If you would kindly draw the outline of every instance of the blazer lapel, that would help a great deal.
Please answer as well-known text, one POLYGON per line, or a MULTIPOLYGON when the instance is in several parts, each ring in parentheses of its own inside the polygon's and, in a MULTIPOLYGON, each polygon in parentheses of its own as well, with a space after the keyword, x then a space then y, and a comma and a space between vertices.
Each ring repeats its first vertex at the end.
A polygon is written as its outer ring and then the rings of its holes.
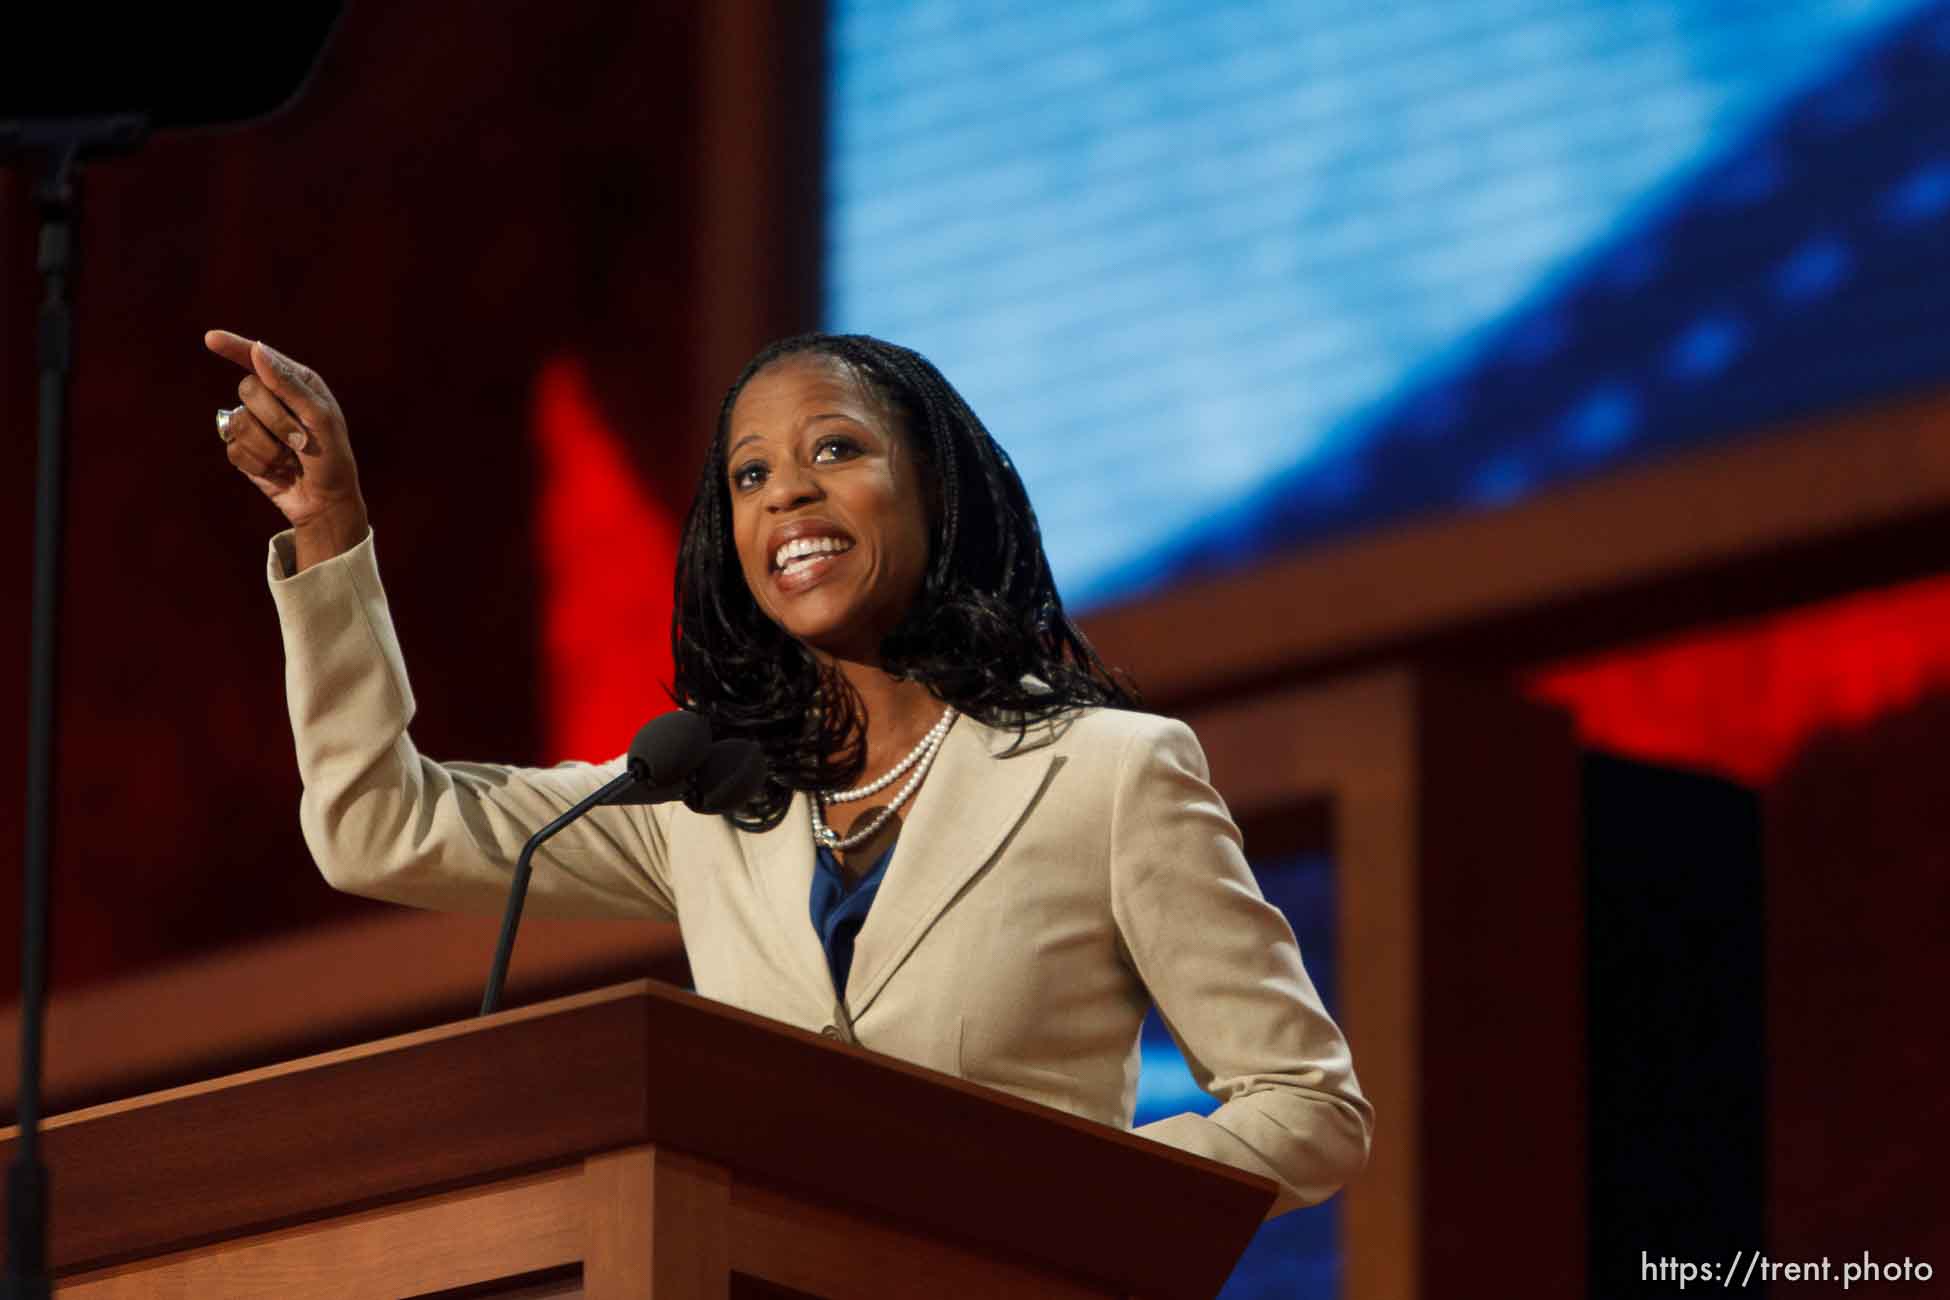
MULTIPOLYGON (((996 757, 1016 740, 1014 731, 997 731, 963 716, 949 730, 898 839, 892 863, 857 938, 846 1001, 854 1019, 863 1014, 916 945, 971 877, 993 857, 1031 806, 1045 782, 1052 760, 1048 752, 1021 752, 1004 761, 996 757)), ((1034 730, 1025 751, 1035 746, 1034 730)), ((807 910, 802 888, 801 913, 807 910)))
POLYGON ((741 833, 736 836, 745 854, 748 867, 771 906, 787 964, 814 999, 815 1013, 824 1019, 838 1001, 823 950, 810 918, 810 891, 815 866, 806 793, 796 792, 781 824, 762 834, 741 833))

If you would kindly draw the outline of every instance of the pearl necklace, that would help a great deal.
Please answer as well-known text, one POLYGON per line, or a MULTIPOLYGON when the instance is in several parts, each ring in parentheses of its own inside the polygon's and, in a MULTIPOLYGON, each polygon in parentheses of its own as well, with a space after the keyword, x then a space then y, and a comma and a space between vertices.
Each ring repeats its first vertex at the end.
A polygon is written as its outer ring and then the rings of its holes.
POLYGON ((839 792, 814 792, 809 804, 815 842, 834 850, 847 850, 871 838, 892 815, 912 794, 925 775, 957 714, 950 706, 933 727, 900 763, 880 778, 854 790, 839 792), (866 798, 885 788, 912 768, 912 774, 892 800, 868 818, 865 825, 843 838, 826 825, 821 810, 826 802, 838 803, 866 798))

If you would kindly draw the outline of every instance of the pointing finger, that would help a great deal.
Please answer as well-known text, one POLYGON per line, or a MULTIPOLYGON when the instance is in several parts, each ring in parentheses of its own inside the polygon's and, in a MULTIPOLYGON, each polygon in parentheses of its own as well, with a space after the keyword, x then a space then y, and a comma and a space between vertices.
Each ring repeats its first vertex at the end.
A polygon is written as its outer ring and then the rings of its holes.
POLYGON ((250 357, 251 341, 229 331, 212 330, 206 332, 203 341, 208 350, 247 369, 251 366, 250 357))

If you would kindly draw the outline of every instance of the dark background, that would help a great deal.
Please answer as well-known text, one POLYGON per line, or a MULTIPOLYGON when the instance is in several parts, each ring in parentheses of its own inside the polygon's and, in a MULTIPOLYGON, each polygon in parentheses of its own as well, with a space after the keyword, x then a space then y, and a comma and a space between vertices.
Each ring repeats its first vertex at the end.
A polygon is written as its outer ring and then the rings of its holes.
MULTIPOLYGON (((236 400, 233 368, 202 350, 202 331, 218 326, 263 339, 321 371, 345 409, 403 641, 418 666, 416 736, 431 754, 541 761, 532 413, 537 375, 553 356, 580 358, 604 417, 634 456, 642 485, 682 516, 716 403, 737 362, 704 364, 706 300, 752 292, 746 271, 707 264, 700 103, 714 31, 688 3, 541 6, 351 5, 301 101, 279 117, 238 130, 159 134, 139 155, 90 167, 83 180, 61 673, 53 985, 59 989, 217 945, 351 916, 375 906, 330 892, 311 868, 294 820, 299 791, 282 703, 281 647, 263 576, 266 540, 283 522, 225 460, 210 417, 236 400)), ((0 609, 16 611, 0 644, 0 681, 25 682, 34 453, 35 210, 23 168, 0 172, 0 398, 12 436, 0 441, 7 507, 0 511, 0 609)), ((779 221, 767 255, 803 268, 763 286, 789 328, 810 327, 818 153, 808 146, 777 180, 808 191, 779 221)), ((0 843, 18 844, 25 755, 20 744, 0 748, 0 843)), ((25 734, 24 692, 0 692, 0 732, 25 734)), ((18 890, 6 888, 0 927, 13 934, 18 890)), ((816 145, 817 113, 783 119, 816 145)), ((19 987, 14 963, 0 963, 0 1000, 19 987)), ((816 6, 779 20, 817 33, 816 6)), ((781 57, 817 58, 817 40, 790 45, 781 57)), ((816 102, 816 77, 791 88, 816 102)), ((763 99, 730 111, 768 115, 763 99)))

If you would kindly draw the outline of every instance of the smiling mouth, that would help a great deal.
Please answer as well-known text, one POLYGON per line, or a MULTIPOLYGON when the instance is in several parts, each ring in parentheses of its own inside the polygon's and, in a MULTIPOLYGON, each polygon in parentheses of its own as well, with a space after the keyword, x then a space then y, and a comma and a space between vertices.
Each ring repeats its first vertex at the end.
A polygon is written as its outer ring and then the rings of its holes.
POLYGON ((829 560, 851 549, 853 542, 834 537, 820 537, 792 541, 780 546, 774 556, 773 565, 775 574, 784 577, 809 571, 810 567, 824 560, 829 560))

